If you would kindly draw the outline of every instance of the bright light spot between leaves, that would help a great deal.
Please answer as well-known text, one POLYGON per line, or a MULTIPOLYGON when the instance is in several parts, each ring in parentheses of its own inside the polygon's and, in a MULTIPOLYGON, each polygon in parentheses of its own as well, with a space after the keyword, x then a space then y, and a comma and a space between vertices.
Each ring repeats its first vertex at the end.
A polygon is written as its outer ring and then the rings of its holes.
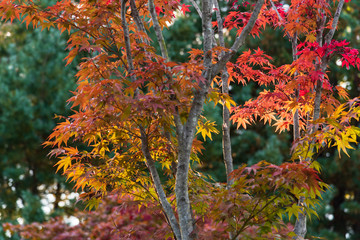
POLYGON ((345 30, 346 30, 347 33, 351 33, 352 30, 350 26, 347 26, 345 30))
POLYGON ((339 84, 340 86, 346 89, 351 90, 351 83, 347 81, 340 81, 339 84))
POLYGON ((330 221, 332 221, 334 219, 334 215, 332 214, 325 214, 325 217, 330 221))
POLYGON ((284 11, 287 12, 289 10, 290 6, 288 4, 284 4, 283 7, 284 11))
POLYGON ((54 195, 52 194, 46 194, 46 198, 48 201, 49 202, 55 202, 55 200, 56 200, 54 195))
POLYGON ((336 62, 337 67, 338 66, 342 66, 342 62, 339 58, 336 62))
POLYGON ((22 225, 23 223, 24 225, 24 219, 20 217, 18 218, 17 219, 18 223, 22 225))
POLYGON ((79 224, 80 223, 79 219, 73 216, 69 216, 71 217, 64 217, 65 224, 66 223, 70 225, 70 226, 74 226, 79 224))
POLYGON ((24 207, 23 203, 21 199, 18 199, 16 202, 16 203, 18 207, 19 209, 20 207, 20 209, 24 207))
POLYGON ((352 197, 350 194, 345 194, 345 199, 350 200, 352 197))
POLYGON ((42 206, 43 213, 44 212, 46 214, 50 214, 53 208, 53 205, 52 204, 48 204, 50 205, 42 206))

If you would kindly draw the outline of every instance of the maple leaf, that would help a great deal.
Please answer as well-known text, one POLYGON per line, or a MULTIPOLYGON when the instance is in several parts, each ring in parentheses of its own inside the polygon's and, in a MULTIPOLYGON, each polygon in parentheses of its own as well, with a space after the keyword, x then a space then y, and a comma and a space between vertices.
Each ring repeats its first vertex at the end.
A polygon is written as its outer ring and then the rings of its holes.
POLYGON ((216 128, 215 122, 206 121, 205 123, 201 123, 198 127, 198 130, 196 134, 201 133, 202 136, 205 141, 207 136, 211 141, 212 139, 212 133, 218 134, 219 132, 216 128))
POLYGON ((189 7, 191 7, 191 5, 187 5, 183 4, 181 6, 181 13, 182 11, 183 15, 186 15, 186 12, 190 12, 189 7))
POLYGON ((71 166, 71 162, 72 160, 70 156, 64 156, 66 157, 61 157, 59 161, 53 166, 57 166, 56 165, 58 166, 56 172, 57 172, 62 168, 63 168, 63 172, 65 173, 67 169, 71 166))
POLYGON ((276 130, 274 131, 279 131, 280 134, 281 132, 286 130, 288 131, 290 130, 290 126, 291 122, 284 120, 280 120, 282 119, 278 120, 277 120, 275 124, 274 122, 274 126, 276 126, 276 130))

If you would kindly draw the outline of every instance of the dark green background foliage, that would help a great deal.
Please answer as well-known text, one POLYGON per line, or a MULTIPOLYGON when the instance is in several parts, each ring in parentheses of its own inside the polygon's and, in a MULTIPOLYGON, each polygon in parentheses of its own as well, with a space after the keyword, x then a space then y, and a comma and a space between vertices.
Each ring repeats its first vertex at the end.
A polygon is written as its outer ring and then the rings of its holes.
MULTIPOLYGON (((54 172, 53 166, 55 162, 47 157, 49 149, 44 149, 42 145, 55 125, 54 114, 70 114, 69 108, 66 104, 66 100, 71 96, 70 90, 75 90, 75 65, 64 68, 66 40, 65 36, 60 37, 57 30, 44 31, 27 29, 23 25, 15 24, 2 24, 0 28, 0 171, 0 222, 16 222, 18 217, 23 218, 25 223, 36 221, 43 221, 48 218, 42 209, 40 199, 44 198, 46 194, 53 194, 55 198, 53 215, 60 210, 59 203, 61 194, 67 189, 64 179, 54 172)), ((0 239, 5 237, 0 230, 0 239)))

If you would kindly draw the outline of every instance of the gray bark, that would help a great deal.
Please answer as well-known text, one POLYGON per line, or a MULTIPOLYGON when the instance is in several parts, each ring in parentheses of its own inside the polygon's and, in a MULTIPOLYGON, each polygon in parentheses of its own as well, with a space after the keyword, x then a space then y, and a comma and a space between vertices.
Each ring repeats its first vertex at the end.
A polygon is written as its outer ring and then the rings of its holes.
MULTIPOLYGON (((300 240, 304 239, 305 236, 307 231, 306 220, 306 216, 305 212, 303 213, 299 213, 297 220, 294 227, 294 232, 296 235, 293 239, 300 240)), ((304 197, 300 197, 298 205, 303 206, 305 198, 304 197)))
MULTIPOLYGON (((299 118, 299 114, 298 109, 297 109, 294 114, 293 121, 293 127, 294 125, 293 132, 293 138, 294 142, 300 138, 299 118)), ((293 61, 295 61, 298 59, 297 52, 297 34, 294 34, 294 35, 291 40, 292 44, 292 49, 293 61)), ((299 85, 295 91, 295 97, 298 102, 299 99, 299 95, 300 87, 299 85)), ((298 74, 296 71, 294 75, 296 77, 298 74)))
POLYGON ((122 29, 123 27, 125 45, 126 53, 128 64, 128 72, 130 76, 132 82, 136 81, 135 80, 135 77, 132 73, 134 69, 133 61, 131 53, 131 49, 130 36, 127 22, 126 21, 126 0, 122 0, 121 3, 121 13, 122 29))
MULTIPOLYGON (((156 169, 154 160, 152 159, 148 145, 148 140, 145 132, 143 127, 140 127, 141 137, 141 146, 142 152, 145 158, 147 166, 150 172, 151 177, 161 205, 167 220, 171 227, 175 237, 175 239, 180 240, 181 236, 179 226, 173 210, 170 204, 167 199, 161 183, 160 178, 156 169)), ((136 80, 134 75, 131 74, 134 69, 133 62, 131 51, 131 47, 129 34, 128 25, 126 21, 126 0, 122 0, 121 5, 121 17, 124 36, 125 47, 128 64, 128 71, 130 75, 132 81, 136 80)), ((142 30, 146 30, 145 29, 141 20, 138 14, 134 0, 131 0, 130 4, 132 9, 132 13, 138 28, 142 30)))
POLYGON ((200 83, 199 90, 196 90, 187 121, 179 138, 179 143, 178 164, 177 168, 175 189, 181 233, 182 239, 193 239, 192 231, 194 230, 191 214, 190 202, 188 192, 188 175, 192 142, 194 138, 197 123, 203 108, 204 102, 206 96, 212 80, 214 76, 224 69, 225 65, 240 47, 244 44, 245 38, 250 32, 254 25, 264 1, 263 0, 259 0, 251 17, 248 23, 243 30, 240 36, 236 39, 234 44, 231 49, 233 53, 223 56, 218 63, 214 65, 211 64, 211 48, 213 44, 212 39, 211 13, 212 7, 212 0, 204 0, 202 6, 202 17, 204 40, 204 65, 205 69, 202 75, 206 79, 206 83, 200 83))
MULTIPOLYGON (((222 135, 223 133, 222 140, 223 156, 226 170, 227 178, 227 188, 230 188, 233 183, 233 181, 230 176, 230 173, 234 170, 233 163, 231 146, 230 127, 231 126, 230 121, 230 112, 228 108, 227 108, 224 103, 223 108, 223 114, 222 135)), ((217 0, 214 0, 214 5, 216 9, 216 16, 218 27, 219 43, 221 47, 225 47, 225 44, 223 30, 223 22, 220 11, 220 8, 217 0)), ((229 75, 226 69, 224 69, 221 76, 222 80, 222 94, 229 94, 229 88, 228 81, 229 75)), ((223 51, 220 56, 221 57, 225 56, 224 55, 223 51)))
POLYGON ((155 32, 156 36, 160 46, 161 52, 163 58, 168 59, 168 54, 166 46, 165 41, 162 34, 161 27, 160 27, 156 12, 154 2, 154 0, 149 0, 148 3, 150 14, 152 19, 153 25, 155 32))
MULTIPOLYGON (((305 210, 303 213, 299 213, 298 217, 296 220, 294 228, 294 232, 296 235, 295 239, 304 238, 306 234, 307 230, 307 222, 305 210)), ((294 142, 298 140, 300 137, 299 118, 299 114, 298 109, 297 109, 294 114, 293 125, 294 123, 293 136, 294 142)), ((296 56, 297 52, 297 34, 295 34, 292 39, 292 44, 293 58, 294 62, 298 57, 296 56)), ((298 87, 295 91, 295 97, 298 102, 299 99, 299 92, 300 90, 299 85, 298 87)), ((300 197, 298 204, 299 206, 303 206, 304 202, 304 197, 300 197)), ((296 77, 298 73, 296 71, 295 76, 296 77)))
MULTIPOLYGON (((200 83, 200 89, 196 91, 190 112, 182 134, 179 139, 179 143, 178 164, 177 168, 175 189, 181 235, 183 240, 194 239, 194 235, 192 233, 194 229, 193 221, 191 212, 190 201, 188 191, 188 176, 192 143, 195 135, 195 131, 198 120, 203 108, 205 97, 207 93, 209 82, 208 78, 204 77, 207 79, 207 83, 200 83)), ((212 0, 204 0, 202 6, 202 22, 204 38, 204 65, 207 72, 210 72, 211 62, 212 32, 211 19, 211 10, 212 0)))
POLYGON ((141 126, 140 130, 141 134, 141 146, 142 152, 146 160, 146 164, 150 172, 153 183, 162 207, 164 211, 166 217, 170 225, 175 236, 175 239, 180 240, 181 236, 179 226, 173 210, 170 204, 167 199, 166 195, 162 187, 162 186, 159 175, 155 166, 155 162, 152 157, 150 153, 147 136, 143 128, 141 126))
MULTIPOLYGON (((146 30, 142 20, 139 14, 138 10, 136 6, 135 0, 130 0, 131 14, 132 17, 138 29, 143 32, 146 33, 146 30)), ((147 39, 143 39, 143 41, 147 44, 149 44, 149 41, 147 39)))
MULTIPOLYGON (((332 27, 326 35, 324 39, 325 43, 326 44, 330 44, 336 30, 339 19, 342 9, 344 2, 344 0, 340 0, 336 10, 332 24, 332 27)), ((317 120, 320 116, 321 97, 322 91, 323 80, 322 78, 318 80, 317 81, 315 90, 316 92, 314 103, 314 106, 313 121, 317 120)), ((318 69, 325 73, 326 68, 328 63, 327 52, 326 52, 324 56, 321 60, 321 63, 317 66, 317 70, 318 69)), ((313 131, 315 130, 314 128, 313 131)))
POLYGON ((202 18, 202 14, 201 10, 195 0, 190 0, 190 1, 196 10, 200 17, 201 18, 202 18))

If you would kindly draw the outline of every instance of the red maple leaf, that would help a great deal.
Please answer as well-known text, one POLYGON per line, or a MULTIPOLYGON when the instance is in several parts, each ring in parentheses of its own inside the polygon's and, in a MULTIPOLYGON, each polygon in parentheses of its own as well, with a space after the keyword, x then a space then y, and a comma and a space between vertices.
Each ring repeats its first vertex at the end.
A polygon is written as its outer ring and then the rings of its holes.
POLYGON ((181 6, 181 10, 184 15, 187 13, 185 12, 190 12, 189 7, 192 5, 188 5, 182 4, 181 6))

